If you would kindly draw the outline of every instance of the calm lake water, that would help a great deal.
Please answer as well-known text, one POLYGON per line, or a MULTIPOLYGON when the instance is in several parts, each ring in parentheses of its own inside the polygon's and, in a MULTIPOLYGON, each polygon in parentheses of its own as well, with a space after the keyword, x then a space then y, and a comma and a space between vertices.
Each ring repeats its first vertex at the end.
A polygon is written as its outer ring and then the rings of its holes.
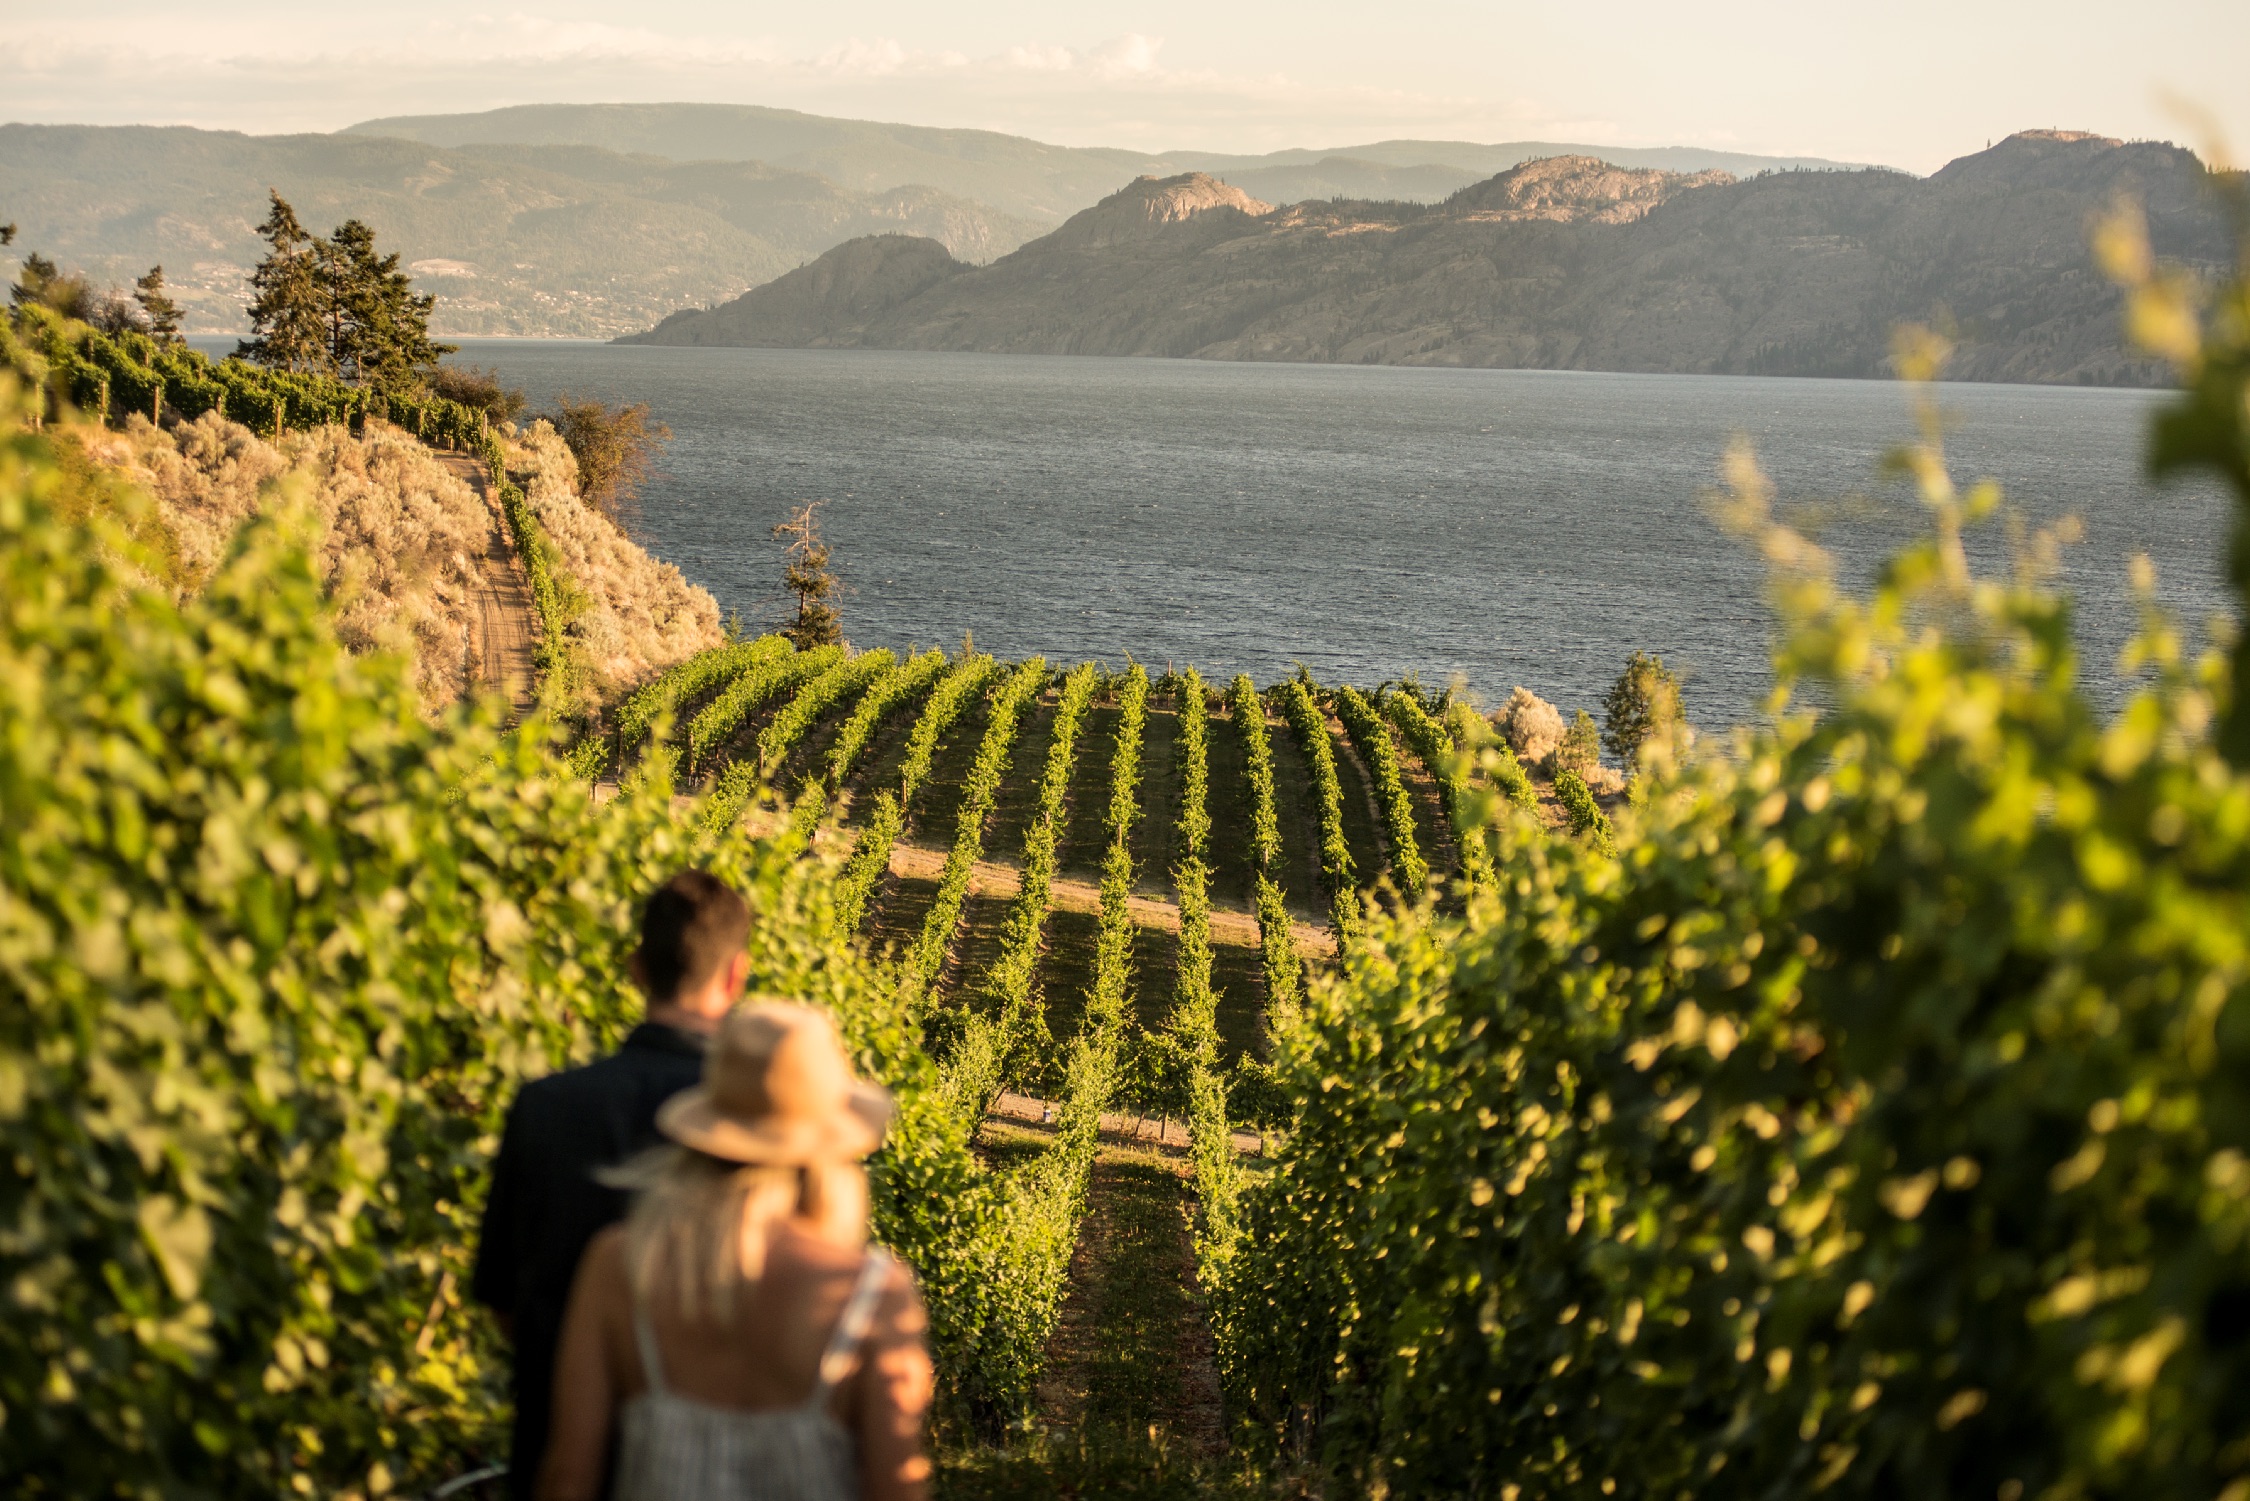
MULTIPOLYGON (((1881 456, 1914 430, 1904 390, 1875 382, 1312 366, 924 353, 627 348, 581 343, 469 340, 460 359, 492 365, 542 403, 561 391, 648 402, 675 435, 643 503, 643 540, 755 626, 788 613, 771 526, 800 500, 827 500, 823 520, 849 591, 841 608, 856 646, 976 642, 1005 656, 1195 664, 1210 678, 1248 670, 1263 684, 1302 661, 1322 680, 1373 684, 1412 672, 1434 687, 1459 674, 1489 702, 1521 682, 1566 707, 1594 707, 1633 648, 1660 652, 1686 675, 1691 712, 1708 726, 1745 717, 1769 688, 1770 621, 1759 563, 1710 519, 1705 501, 1735 435, 1752 439, 1786 502, 1840 502, 1820 534, 1860 581, 1919 525, 1920 507, 1903 485, 1877 479, 1881 456)), ((2136 619, 2126 580, 2130 555, 2153 556, 2166 602, 2197 627, 2229 605, 2220 569, 2227 508, 2215 488, 2147 485, 2139 471, 2151 392, 1959 385, 1942 388, 1957 477, 1998 477, 2030 521, 2079 516, 2085 540, 2067 552, 2060 584, 2077 598, 2089 687, 2111 704, 2125 691, 2112 666, 2136 619)), ((1983 568, 2006 566, 2006 535, 1993 525, 1974 544, 1983 568)))

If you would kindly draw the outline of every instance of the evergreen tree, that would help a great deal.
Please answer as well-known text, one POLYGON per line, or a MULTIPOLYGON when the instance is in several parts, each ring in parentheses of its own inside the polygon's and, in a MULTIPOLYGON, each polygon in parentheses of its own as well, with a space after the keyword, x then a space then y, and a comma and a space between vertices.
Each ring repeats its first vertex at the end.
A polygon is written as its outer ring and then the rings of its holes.
POLYGON ((1628 771, 1634 767, 1641 747, 1651 738, 1679 723, 1683 713, 1678 678, 1661 660, 1636 649, 1607 696, 1603 743, 1628 771))
POLYGON ((325 328, 317 241, 302 226, 290 205, 275 191, 269 190, 271 209, 258 231, 272 249, 250 277, 254 296, 247 310, 254 336, 237 346, 237 357, 284 370, 329 373, 334 369, 325 328))
POLYGON ((829 569, 831 550, 820 535, 816 502, 798 508, 786 522, 775 525, 772 535, 791 539, 785 550, 785 586, 799 598, 795 623, 781 632, 803 650, 841 641, 840 618, 828 601, 838 590, 839 582, 829 569))
POLYGON ((146 332, 160 344, 181 344, 179 305, 166 294, 162 266, 158 264, 136 280, 134 298, 143 316, 146 332))
POLYGON ((339 227, 321 249, 331 314, 331 355, 339 371, 349 377, 384 389, 413 384, 456 346, 432 343, 427 328, 435 297, 415 294, 397 253, 378 254, 373 229, 354 218, 339 227))

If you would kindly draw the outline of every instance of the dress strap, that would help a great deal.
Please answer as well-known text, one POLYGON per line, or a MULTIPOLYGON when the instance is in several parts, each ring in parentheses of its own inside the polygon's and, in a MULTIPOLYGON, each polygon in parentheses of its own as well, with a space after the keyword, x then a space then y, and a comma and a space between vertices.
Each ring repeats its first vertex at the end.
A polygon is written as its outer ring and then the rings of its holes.
POLYGON ((636 1298, 633 1307, 633 1323, 635 1337, 649 1392, 658 1396, 666 1394, 661 1358, 645 1305, 636 1298))
POLYGON ((806 1405, 812 1408, 822 1407, 847 1370, 868 1332, 893 1259, 884 1249, 871 1249, 821 1360, 816 1385, 806 1405))

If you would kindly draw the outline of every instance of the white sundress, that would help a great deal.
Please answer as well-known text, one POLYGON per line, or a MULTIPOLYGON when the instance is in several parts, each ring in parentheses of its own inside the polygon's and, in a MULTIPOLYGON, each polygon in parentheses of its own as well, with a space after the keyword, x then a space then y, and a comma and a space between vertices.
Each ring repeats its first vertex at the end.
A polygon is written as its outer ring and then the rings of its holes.
POLYGON ((656 1342, 644 1308, 636 1303, 633 1322, 648 1389, 624 1404, 613 1501, 855 1501, 859 1494, 857 1454, 853 1435, 829 1412, 829 1399, 867 1334, 892 1258, 877 1248, 871 1251, 823 1354, 813 1390, 803 1403, 785 1408, 747 1410, 717 1406, 667 1391, 656 1342))

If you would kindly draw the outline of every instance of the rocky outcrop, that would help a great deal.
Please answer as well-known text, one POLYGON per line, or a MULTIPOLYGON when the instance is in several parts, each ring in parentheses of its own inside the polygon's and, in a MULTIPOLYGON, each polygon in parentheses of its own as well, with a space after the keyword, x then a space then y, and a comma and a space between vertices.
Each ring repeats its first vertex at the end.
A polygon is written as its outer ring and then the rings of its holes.
POLYGON ((1272 206, 1253 198, 1241 190, 1199 171, 1166 178, 1143 176, 1074 216, 1045 240, 1051 248, 1087 250, 1158 240, 1166 229, 1215 210, 1251 219, 1272 213, 1272 206))
MULTIPOLYGON (((2123 196, 2145 205, 2159 256, 2216 271, 2234 252, 2199 161, 2178 147, 2036 131, 1958 161, 1926 180, 1886 171, 1774 173, 1748 178, 1621 169, 1578 155, 1515 166, 1438 204, 1312 201, 1274 210, 1202 174, 1137 182, 991 265, 927 278, 832 282, 865 290, 783 314, 811 285, 761 287, 728 307, 665 324, 666 342, 730 342, 725 325, 802 331, 755 342, 856 342, 870 347, 1698 373, 1877 376, 1888 373, 1893 330, 1903 322, 1936 322, 1956 333, 1955 378, 2144 385, 2164 376, 2121 344, 2118 294, 2091 262, 2089 222, 2123 196)), ((859 253, 846 245, 807 271, 859 253)))
POLYGON ((1459 191, 1446 200, 1444 208, 1473 223, 1536 220, 1617 224, 1636 221, 1679 192, 1734 182, 1732 175, 1719 171, 1684 174, 1663 171, 1624 169, 1589 156, 1563 156, 1530 162, 1459 191))

